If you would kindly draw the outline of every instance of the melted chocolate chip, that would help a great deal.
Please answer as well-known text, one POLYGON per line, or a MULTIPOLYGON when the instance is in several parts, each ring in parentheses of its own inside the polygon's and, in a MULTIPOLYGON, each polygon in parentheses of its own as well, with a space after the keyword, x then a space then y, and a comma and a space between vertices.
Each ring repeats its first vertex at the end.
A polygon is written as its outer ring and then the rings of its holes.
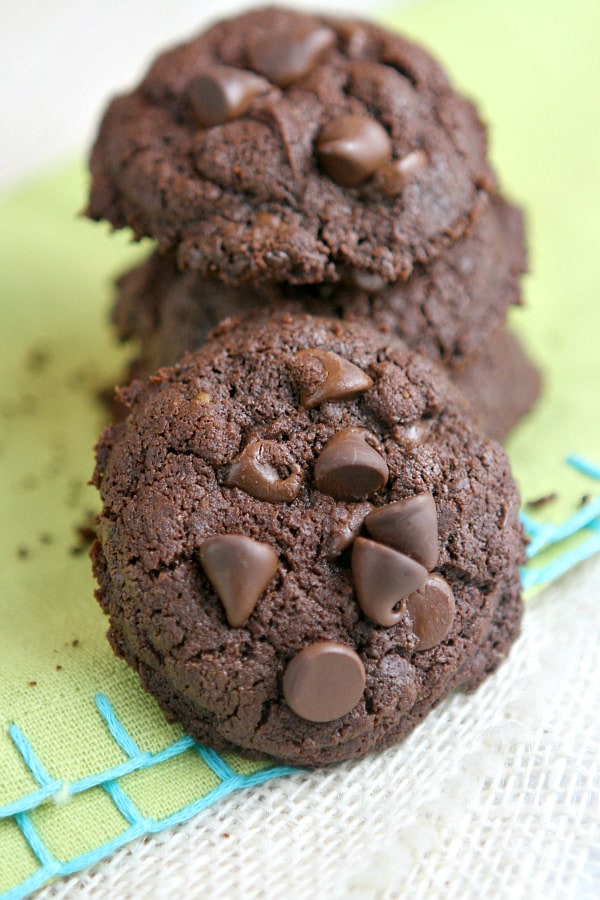
POLYGON ((293 34, 283 30, 260 33, 248 41, 247 50, 249 62, 252 68, 280 87, 285 88, 304 77, 319 63, 325 52, 335 44, 336 38, 334 31, 326 26, 308 25, 295 30, 293 34))
POLYGON ((231 486, 237 486, 255 498, 271 502, 290 502, 296 497, 302 484, 302 473, 297 467, 289 476, 282 478, 273 461, 282 449, 277 442, 258 439, 249 443, 235 459, 230 467, 226 483, 231 486))
POLYGON ((363 664, 357 653, 349 646, 331 641, 322 641, 309 646, 300 651, 289 663, 285 672, 283 682, 283 695, 288 705, 297 715, 306 720, 314 722, 328 722, 344 716, 357 704, 363 693, 366 681, 366 676, 363 664))
POLYGON ((317 151, 322 168, 336 182, 345 187, 354 187, 371 176, 390 160, 392 149, 390 137, 382 125, 370 117, 350 114, 341 116, 330 121, 322 129, 317 141, 317 151))
POLYGON ((322 371, 322 377, 317 385, 301 388, 301 405, 310 409, 327 400, 348 400, 353 399, 369 389, 373 384, 373 380, 361 369, 346 359, 333 352, 317 349, 306 349, 299 351, 296 355, 296 359, 301 361, 307 357, 314 359, 320 364, 322 371))
POLYGON ((365 615, 375 623, 387 627, 397 624, 405 615, 406 611, 403 606, 397 607, 402 600, 417 591, 427 580, 427 570, 414 560, 392 548, 361 537, 354 542, 352 554, 352 570, 358 602, 365 615))
POLYGON ((374 177, 374 183, 385 196, 391 197, 399 194, 408 183, 421 171, 427 166, 428 161, 427 154, 421 150, 416 150, 401 159, 395 160, 379 169, 374 177))
POLYGON ((453 624, 455 612, 455 600, 451 589, 447 582, 440 575, 429 575, 424 585, 406 599, 406 608, 412 622, 412 629, 418 640, 417 651, 429 650, 443 641, 449 634, 453 624))
POLYGON ((277 555, 270 545, 256 541, 243 535, 219 535, 209 538, 200 545, 198 553, 203 569, 223 604, 228 622, 233 627, 239 627, 248 620, 259 598, 274 576, 278 565, 277 555))
POLYGON ((434 569, 438 556, 438 544, 437 513, 434 499, 430 492, 425 492, 375 509, 365 518, 365 526, 373 538, 391 546, 414 559, 428 570, 434 569))
POLYGON ((255 97, 265 93, 271 88, 269 82, 254 73, 223 66, 213 66, 192 80, 188 86, 188 96, 197 120, 204 127, 211 127, 241 116, 248 109, 255 97))
POLYGON ((363 500, 372 496, 386 484, 389 476, 388 466, 382 456, 365 441, 369 433, 366 429, 350 427, 342 430, 333 436, 322 450, 315 464, 314 473, 315 481, 318 489, 338 500, 363 500))

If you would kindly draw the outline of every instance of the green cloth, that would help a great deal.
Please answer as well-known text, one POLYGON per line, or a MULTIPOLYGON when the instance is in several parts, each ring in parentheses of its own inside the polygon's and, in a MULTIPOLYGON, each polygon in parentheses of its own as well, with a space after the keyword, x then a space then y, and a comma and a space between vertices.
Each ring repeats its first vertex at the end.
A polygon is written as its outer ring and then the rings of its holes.
MULTIPOLYGON (((141 691, 135 676, 112 655, 104 636, 107 622, 94 601, 89 562, 76 529, 98 508, 95 493, 86 483, 92 471, 92 447, 104 420, 104 409, 95 397, 121 373, 126 354, 114 345, 107 322, 113 276, 142 257, 149 247, 132 245, 127 234, 115 235, 76 216, 84 204, 86 186, 81 166, 71 166, 22 188, 0 202, 0 269, 2 273, 0 415, 1 516, 0 671, 0 808, 37 788, 5 730, 15 721, 52 777, 71 782, 122 762, 126 757, 111 738, 95 706, 95 694, 105 692, 131 736, 143 750, 158 751, 182 736, 181 728, 166 724, 155 703, 141 691)), ((559 498, 538 515, 559 520, 577 509, 582 495, 597 492, 595 482, 564 467, 564 455, 573 451, 600 463, 599 317, 600 269, 600 4, 593 0, 434 0, 387 16, 395 26, 422 41, 445 62, 456 84, 476 99, 491 128, 492 155, 502 176, 503 190, 524 204, 529 217, 532 273, 525 283, 526 307, 510 317, 545 374, 545 394, 535 412, 511 437, 508 449, 525 499, 558 492, 559 498)), ((30 817, 54 855, 66 860, 120 834, 125 821, 102 788, 94 788, 63 804, 46 803, 30 817)), ((177 758, 118 780, 146 816, 162 818, 212 789, 219 780, 191 749, 177 758)), ((0 893, 26 879, 39 866, 12 818, 0 821, 0 893)), ((258 768, 233 755, 227 758, 235 770, 251 772, 258 768)))

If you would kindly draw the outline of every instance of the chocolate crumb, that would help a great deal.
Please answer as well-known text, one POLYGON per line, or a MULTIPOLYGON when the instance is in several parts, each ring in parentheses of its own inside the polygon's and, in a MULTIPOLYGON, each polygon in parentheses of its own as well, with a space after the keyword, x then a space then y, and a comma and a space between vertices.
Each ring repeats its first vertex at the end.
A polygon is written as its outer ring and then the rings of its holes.
POLYGON ((75 639, 71 642, 71 646, 73 647, 75 647, 79 646, 79 639, 75 639))
POLYGON ((19 483, 19 488, 24 491, 35 490, 39 485, 39 481, 37 477, 33 474, 29 474, 24 476, 19 483))
POLYGON ((91 544, 95 540, 96 536, 96 531, 94 527, 83 525, 78 527, 77 531, 82 541, 86 544, 91 544))
POLYGON ((584 506, 589 502, 591 498, 591 494, 585 494, 581 497, 580 502, 580 506, 584 506))
POLYGON ((37 686, 37 681, 29 681, 28 684, 29 687, 33 687, 37 686))
POLYGON ((21 546, 17 547, 16 554, 18 558, 23 559, 28 558, 30 554, 30 549, 22 544, 21 546))
POLYGON ((96 537, 95 520, 95 513, 88 509, 83 516, 83 521, 75 529, 77 539, 77 543, 72 546, 69 551, 71 555, 77 556, 83 553, 92 544, 96 537))
POLYGON ((558 498, 558 494, 555 492, 540 497, 526 502, 526 507, 532 509, 537 509, 542 507, 554 501, 558 498))
POLYGON ((45 369, 49 361, 50 357, 48 352, 40 348, 33 348, 29 353, 26 360, 26 366, 29 371, 37 373, 45 369))
POLYGON ((55 667, 56 671, 61 671, 63 667, 59 664, 58 663, 55 667))

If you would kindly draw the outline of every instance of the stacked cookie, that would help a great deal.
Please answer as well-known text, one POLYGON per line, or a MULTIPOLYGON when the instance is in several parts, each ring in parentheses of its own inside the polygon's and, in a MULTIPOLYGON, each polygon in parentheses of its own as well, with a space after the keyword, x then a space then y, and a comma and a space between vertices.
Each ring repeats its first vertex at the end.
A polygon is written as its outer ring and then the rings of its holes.
POLYGON ((121 279, 114 317, 119 337, 139 339, 142 348, 132 374, 146 374, 202 344, 208 332, 224 317, 281 309, 348 318, 365 317, 445 365, 470 400, 486 431, 500 440, 531 406, 539 391, 539 376, 504 323, 509 306, 520 302, 519 279, 527 266, 521 212, 497 194, 495 177, 486 158, 486 134, 471 104, 452 91, 441 68, 418 47, 363 22, 334 22, 271 9, 221 23, 196 39, 161 56, 136 91, 111 103, 92 156, 93 183, 88 215, 157 239, 159 248, 146 263, 121 279))
POLYGON ((94 553, 99 601, 111 619, 110 640, 169 714, 179 717, 191 734, 211 745, 298 763, 324 764, 395 743, 455 686, 473 686, 495 667, 518 632, 521 608, 518 567, 523 551, 516 490, 503 451, 477 428, 477 415, 489 434, 503 436, 535 400, 538 377, 504 323, 508 306, 517 302, 525 258, 521 213, 499 196, 486 153, 485 132, 471 104, 452 90, 441 68, 419 47, 365 22, 337 21, 269 7, 226 21, 158 58, 137 90, 110 103, 92 154, 92 186, 88 215, 153 238, 159 245, 147 262, 121 278, 114 318, 120 337, 140 340, 140 355, 131 369, 140 379, 120 394, 130 411, 126 420, 107 429, 98 444, 95 480, 104 501, 94 553))

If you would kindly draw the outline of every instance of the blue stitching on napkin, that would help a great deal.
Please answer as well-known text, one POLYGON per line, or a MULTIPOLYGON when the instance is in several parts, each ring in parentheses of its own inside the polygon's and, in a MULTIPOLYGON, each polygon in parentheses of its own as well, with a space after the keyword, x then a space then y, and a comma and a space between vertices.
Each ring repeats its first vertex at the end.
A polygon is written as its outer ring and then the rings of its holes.
MULTIPOLYGON (((545 565, 537 568, 528 565, 521 568, 521 579, 524 590, 545 584, 557 578, 579 563, 589 558, 600 550, 600 495, 586 502, 578 511, 561 523, 538 523, 528 514, 521 512, 520 517, 525 531, 531 540, 527 548, 527 555, 530 560, 549 548, 579 533, 592 532, 585 541, 577 546, 566 551, 545 565)), ((572 454, 566 458, 567 464, 583 474, 600 481, 600 466, 579 456, 572 454)))
POLYGON ((42 789, 30 793, 18 801, 0 808, 0 818, 13 818, 40 865, 36 872, 20 884, 1 895, 1 900, 20 900, 53 877, 69 875, 93 865, 134 839, 147 834, 153 834, 186 821, 222 797, 238 789, 262 784, 272 778, 295 773, 301 770, 285 766, 273 766, 250 775, 237 774, 216 752, 197 743, 187 735, 158 753, 142 752, 116 715, 107 697, 100 693, 96 698, 96 705, 116 745, 129 756, 128 762, 69 784, 51 777, 38 758, 26 737, 16 725, 11 726, 9 733, 25 764, 42 789), (59 799, 66 790, 70 796, 97 786, 101 786, 129 826, 117 837, 93 849, 66 861, 57 860, 49 851, 27 812, 35 809, 51 797, 59 799), (117 778, 136 770, 149 768, 192 748, 196 749, 198 755, 220 780, 220 784, 204 796, 162 819, 143 816, 132 800, 117 782, 117 778))

